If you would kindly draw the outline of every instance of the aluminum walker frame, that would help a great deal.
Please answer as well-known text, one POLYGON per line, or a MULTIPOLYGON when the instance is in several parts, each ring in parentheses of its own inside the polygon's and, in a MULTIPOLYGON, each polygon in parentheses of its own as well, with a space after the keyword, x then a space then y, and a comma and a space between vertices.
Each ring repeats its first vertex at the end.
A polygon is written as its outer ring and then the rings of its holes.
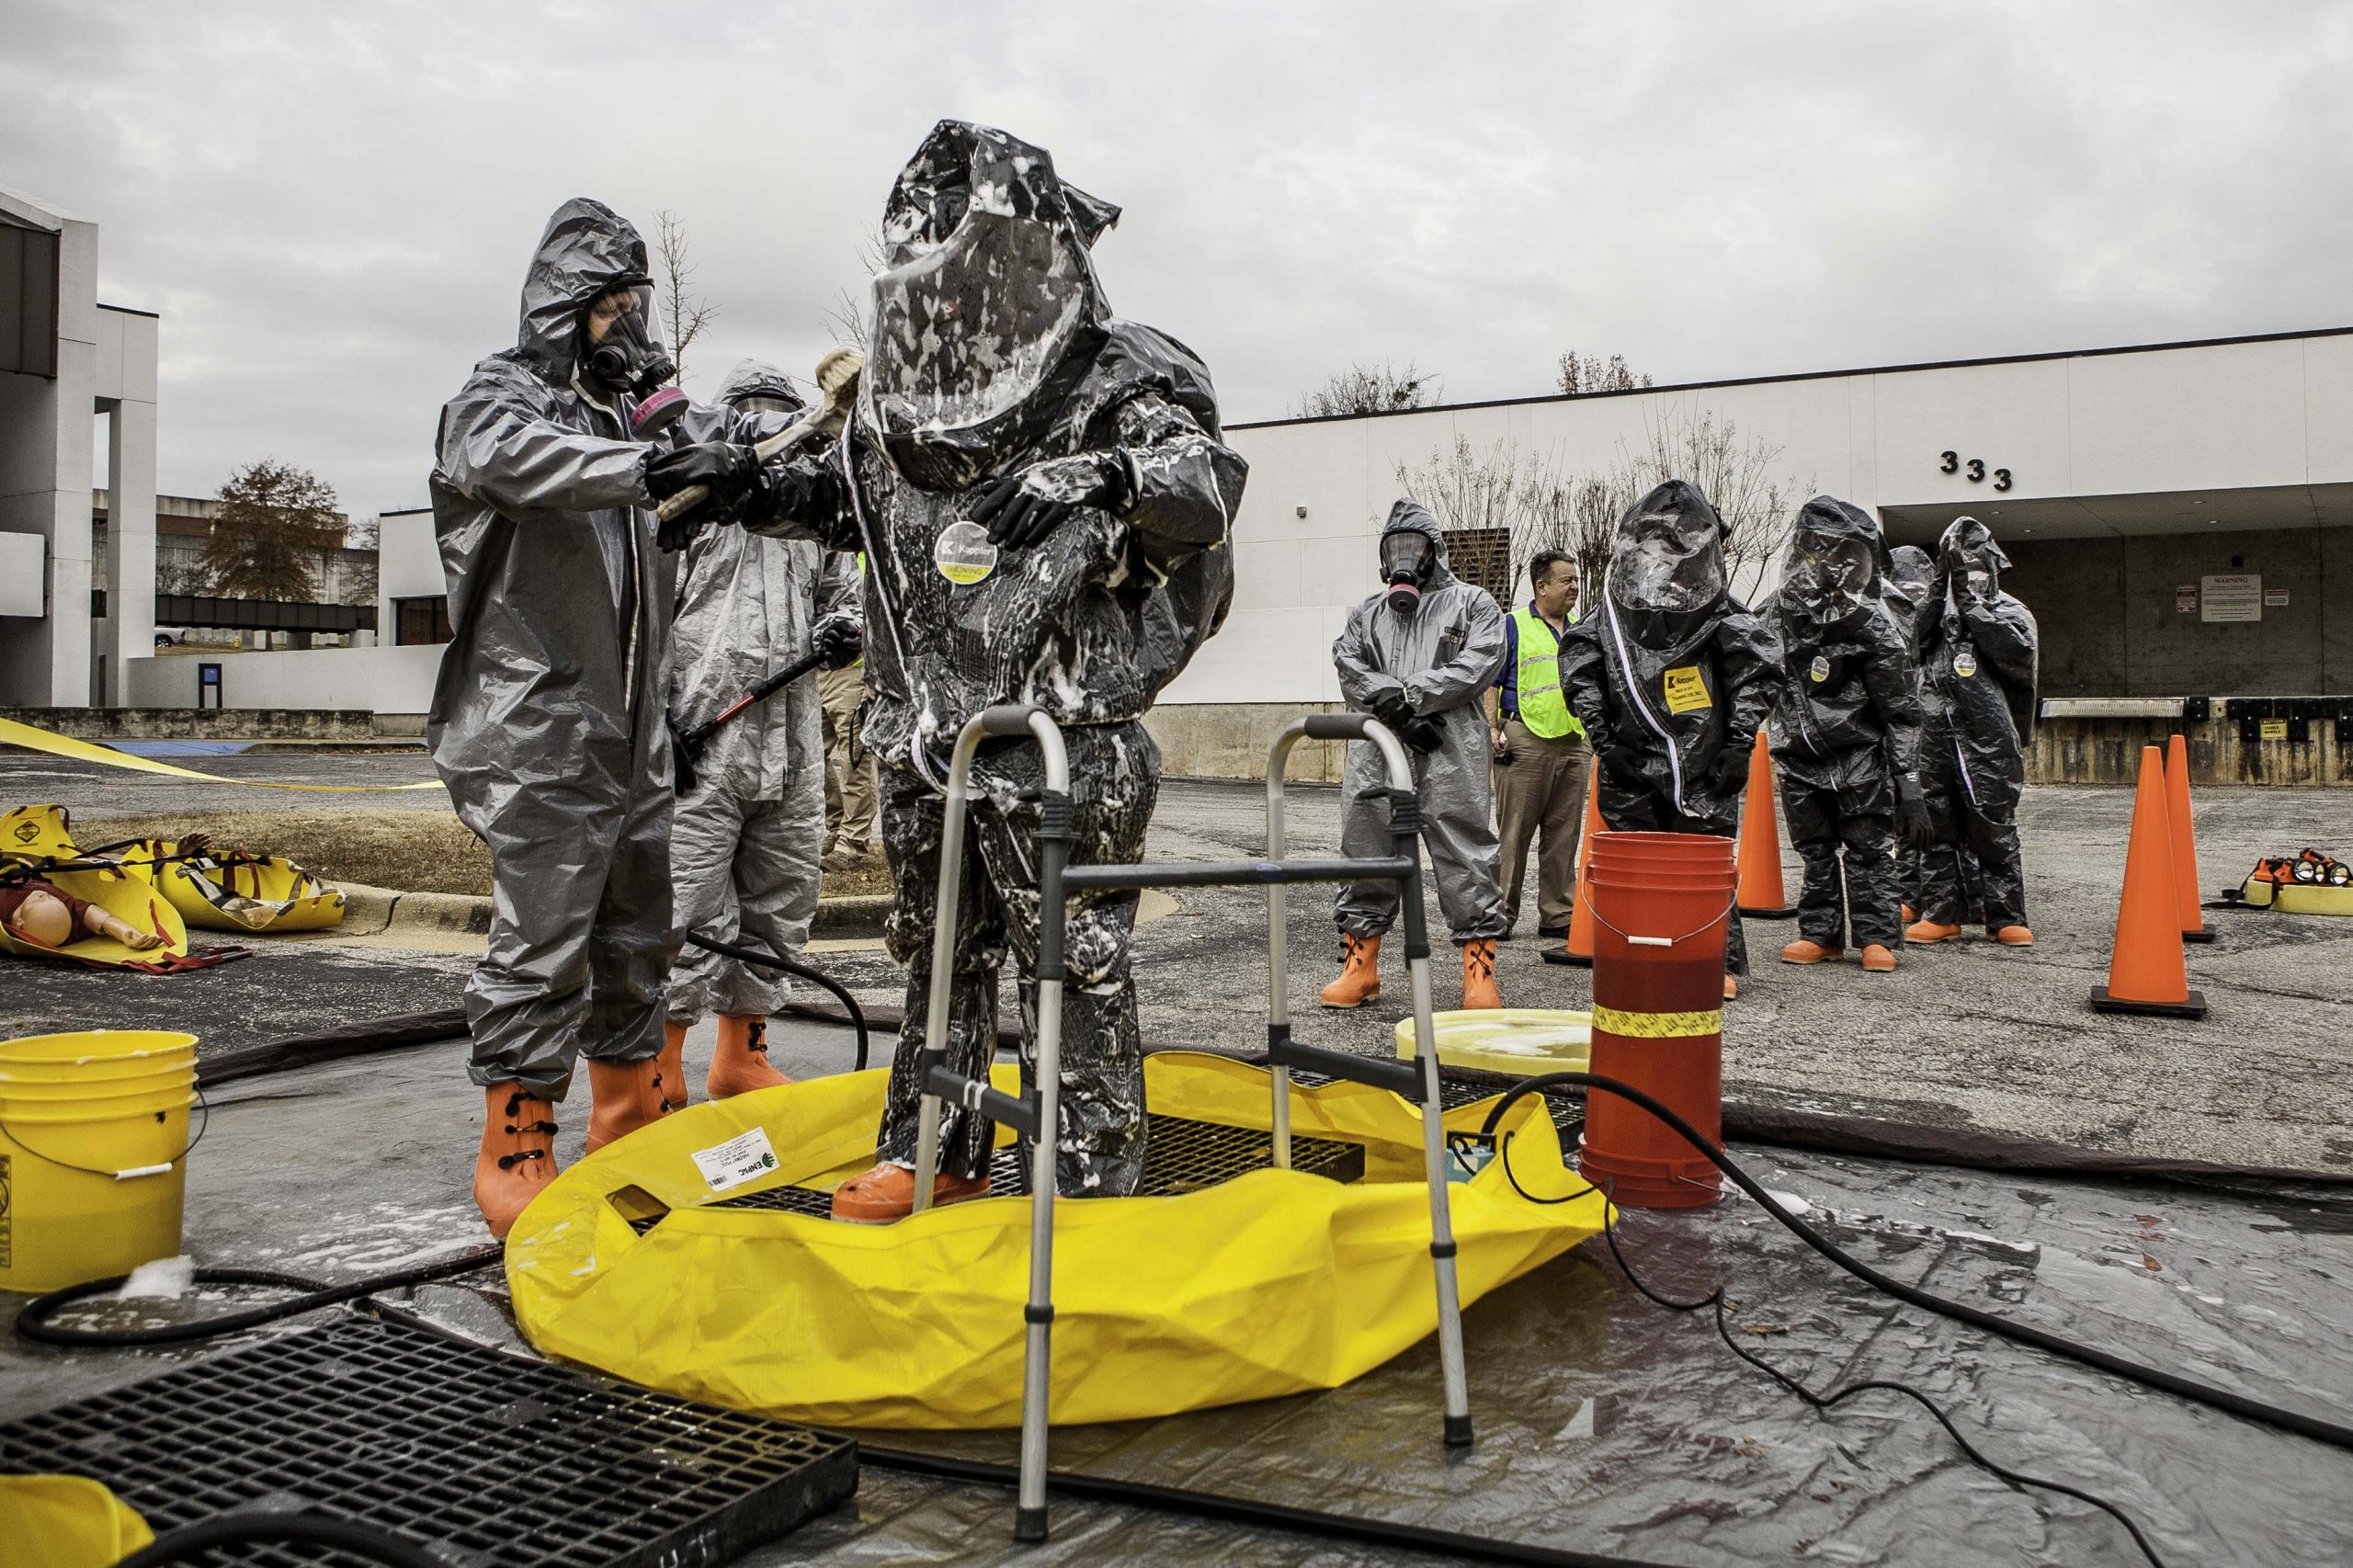
POLYGON ((942 1100, 1012 1127, 1030 1139, 1030 1255, 1016 1540, 1047 1540, 1046 1481, 1051 1381, 1051 1266, 1067 895, 1073 891, 1263 885, 1268 890, 1268 1033, 1274 1165, 1290 1168, 1290 1074, 1296 1067, 1381 1088, 1419 1102, 1429 1201, 1443 1393, 1443 1438, 1450 1449, 1472 1443, 1446 1158, 1418 841, 1421 819, 1410 760, 1395 734, 1375 719, 1358 713, 1313 714, 1290 723, 1270 747, 1267 769, 1267 843, 1264 859, 1143 865, 1068 865, 1073 831, 1067 755, 1058 726, 1034 705, 1005 705, 974 716, 959 733, 949 772, 921 1084, 915 1207, 919 1213, 934 1202, 942 1100), (1043 756, 1045 779, 1038 834, 1040 905, 1035 1056, 1029 1091, 1009 1096, 946 1065, 949 998, 972 763, 983 738, 1034 737, 1043 756), (1289 1016, 1285 888, 1292 883, 1390 881, 1399 883, 1416 1040, 1416 1058, 1409 1062, 1313 1046, 1292 1040, 1289 1016), (1284 774, 1290 753, 1301 739, 1362 741, 1377 746, 1387 765, 1392 846, 1387 857, 1284 859, 1284 774))

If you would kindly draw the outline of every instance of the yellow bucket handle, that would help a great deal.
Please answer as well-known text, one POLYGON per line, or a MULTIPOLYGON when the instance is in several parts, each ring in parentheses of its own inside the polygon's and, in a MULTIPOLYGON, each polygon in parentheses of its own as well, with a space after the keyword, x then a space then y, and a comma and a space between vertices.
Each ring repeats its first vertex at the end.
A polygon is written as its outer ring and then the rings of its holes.
POLYGON ((17 1131, 0 1119, 0 1132, 29 1153, 63 1169, 105 1177, 119 1182, 167 1173, 191 1153, 209 1129, 210 1108, 199 1085, 193 1089, 198 1108, 204 1113, 196 1133, 179 1153, 165 1163, 115 1170, 80 1166, 45 1153, 25 1141, 17 1131))

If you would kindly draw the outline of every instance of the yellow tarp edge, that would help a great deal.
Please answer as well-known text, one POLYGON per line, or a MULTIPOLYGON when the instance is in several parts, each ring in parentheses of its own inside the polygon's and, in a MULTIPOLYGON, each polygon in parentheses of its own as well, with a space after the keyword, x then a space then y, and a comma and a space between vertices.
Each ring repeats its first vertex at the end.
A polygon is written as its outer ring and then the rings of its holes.
POLYGON ((38 1565, 41 1568, 108 1568, 151 1544, 154 1537, 143 1519, 99 1482, 80 1476, 51 1474, 0 1474, 0 1542, 5 1540, 8 1562, 38 1565))
MULTIPOLYGON (((505 1259, 518 1324, 540 1351, 675 1393, 790 1420, 880 1427, 971 1428, 1017 1425, 1028 1258, 1028 1199, 1010 1196, 952 1205, 889 1227, 857 1227, 778 1211, 696 1208, 713 1199, 691 1155, 760 1128, 780 1161, 775 1177, 735 1191, 797 1183, 870 1159, 888 1073, 876 1069, 695 1106, 620 1141, 562 1173, 521 1217, 505 1259), (675 1211, 641 1238, 608 1199, 635 1187, 675 1211)), ((1294 1131, 1366 1142, 1368 1177, 1350 1185, 1267 1169, 1185 1197, 1092 1199, 1056 1205, 1053 1420, 1063 1424, 1132 1419, 1340 1385, 1400 1354, 1436 1328, 1418 1113, 1395 1095, 1346 1083, 1293 1092, 1294 1131)), ((1597 1193, 1551 1205, 1532 1200, 1583 1191, 1540 1101, 1514 1108, 1513 1170, 1532 1199, 1515 1193, 1496 1161, 1449 1190, 1465 1304, 1558 1256, 1600 1229, 1605 1204, 1597 1193)), ((1265 1129, 1271 1119, 1266 1071, 1211 1054, 1162 1052, 1146 1058, 1150 1103, 1165 1114, 1265 1129)), ((1485 1110, 1473 1105, 1448 1114, 1449 1127, 1475 1129, 1485 1110)))
POLYGON ((439 780, 395 785, 349 785, 290 783, 212 775, 60 734, 9 719, 0 718, 0 742, 58 756, 165 777, 248 787, 311 792, 384 792, 445 789, 439 780))

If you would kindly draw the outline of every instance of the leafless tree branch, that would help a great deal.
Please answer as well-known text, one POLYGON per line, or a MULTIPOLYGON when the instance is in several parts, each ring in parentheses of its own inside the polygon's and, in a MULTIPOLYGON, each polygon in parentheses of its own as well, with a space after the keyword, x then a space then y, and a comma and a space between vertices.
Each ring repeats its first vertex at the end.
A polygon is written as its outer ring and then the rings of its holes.
POLYGON ((690 279, 698 267, 689 257, 689 241, 685 226, 672 210, 665 209, 656 212, 656 256, 660 270, 663 311, 673 333, 672 356, 677 369, 677 380, 682 385, 688 347, 719 312, 719 308, 690 288, 690 279))

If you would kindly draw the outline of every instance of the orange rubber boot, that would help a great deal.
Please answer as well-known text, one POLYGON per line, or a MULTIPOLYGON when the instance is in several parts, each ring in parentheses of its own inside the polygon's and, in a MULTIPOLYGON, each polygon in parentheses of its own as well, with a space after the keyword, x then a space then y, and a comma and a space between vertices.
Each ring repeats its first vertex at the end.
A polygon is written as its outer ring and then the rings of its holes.
POLYGON ((1917 944, 1929 944, 1948 940, 1960 936, 1961 928, 1957 925, 1945 925, 1924 919, 1905 927, 1904 936, 1907 942, 1917 944))
POLYGON ((1738 995, 1738 981, 1733 975, 1726 974, 1723 983, 1723 1000, 1736 999, 1738 995))
POLYGON ((657 1055, 658 1083, 664 1097, 671 1110, 682 1108, 689 1102, 689 1091, 683 1061, 683 1049, 688 1029, 688 1025, 665 1021, 665 1046, 657 1055))
POLYGON ((590 1123, 585 1142, 585 1152, 593 1153, 605 1145, 661 1119, 674 1108, 664 1094, 659 1056, 631 1062, 611 1062, 591 1060, 587 1062, 592 1094, 590 1123))
POLYGON ((1897 967, 1896 956, 1891 949, 1881 944, 1868 944, 1862 949, 1861 960, 1863 970, 1872 972, 1890 972, 1897 967))
POLYGON ((1813 964, 1840 958, 1844 949, 1819 944, 1808 939, 1800 938, 1788 944, 1782 949, 1779 956, 1782 961, 1793 964, 1813 964))
POLYGON ((725 1099, 746 1092, 790 1084, 793 1080, 768 1065, 765 1035, 766 1017, 722 1015, 719 1019, 718 1042, 706 1079, 706 1093, 713 1099, 725 1099))
POLYGON ((534 1096, 516 1081, 489 1085, 485 1091, 485 1119, 473 1179, 473 1197, 494 1237, 505 1240, 521 1212, 557 1173, 551 1140, 557 1130, 551 1102, 534 1096))
POLYGON ((2009 925, 2002 927, 1994 933, 1996 941, 2006 947, 2028 947, 2033 945, 2033 935, 2030 929, 2023 925, 2009 925))
POLYGON ((1361 937, 1344 933, 1342 937, 1344 966, 1341 975, 1323 989, 1319 1000, 1323 1006, 1338 1009, 1354 1008, 1380 998, 1378 959, 1381 937, 1361 937))
POLYGON ((1495 942, 1492 939, 1476 939, 1464 944, 1461 949, 1463 974, 1462 1007, 1466 1010, 1500 1009, 1504 1005, 1495 980, 1495 942))
MULTIPOLYGON (((915 1178, 912 1168, 885 1161, 838 1187, 832 1197, 831 1215, 835 1220, 856 1223, 881 1224, 905 1218, 914 1211, 915 1178)), ((987 1195, 990 1187, 989 1177, 963 1178, 942 1171, 936 1174, 934 1202, 937 1207, 987 1195)))

